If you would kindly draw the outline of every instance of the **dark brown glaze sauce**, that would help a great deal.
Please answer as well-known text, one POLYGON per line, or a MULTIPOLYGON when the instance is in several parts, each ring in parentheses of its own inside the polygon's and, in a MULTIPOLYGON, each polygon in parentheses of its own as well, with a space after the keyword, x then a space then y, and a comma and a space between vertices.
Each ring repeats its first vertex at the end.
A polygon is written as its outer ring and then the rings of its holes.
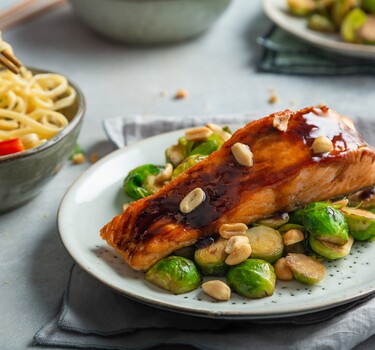
POLYGON ((334 161, 347 153, 366 145, 356 132, 338 119, 337 115, 326 107, 320 109, 311 107, 293 114, 289 122, 287 132, 281 132, 272 126, 273 115, 265 118, 246 126, 235 133, 229 141, 219 150, 200 163, 186 171, 184 179, 177 184, 178 178, 155 195, 145 199, 144 210, 135 216, 132 231, 122 246, 127 250, 127 242, 145 243, 158 233, 164 234, 160 227, 153 225, 156 221, 161 220, 165 223, 175 223, 188 227, 205 230, 217 220, 233 208, 241 203, 241 199, 246 197, 246 193, 277 184, 295 175, 304 167, 313 163, 334 161), (197 208, 188 214, 182 214, 179 210, 179 204, 186 194, 196 187, 200 187, 206 192, 206 200, 197 208), (254 154, 254 164, 251 168, 238 165, 229 149, 236 142, 241 142, 249 145, 254 154), (333 141, 334 149, 330 154, 314 155, 310 148, 314 140, 317 136, 327 136, 333 141), (295 152, 293 159, 283 160, 283 149, 276 148, 278 144, 292 147, 295 152), (279 168, 278 172, 278 162, 282 163, 279 168), (268 149, 268 153, 261 150, 268 149))

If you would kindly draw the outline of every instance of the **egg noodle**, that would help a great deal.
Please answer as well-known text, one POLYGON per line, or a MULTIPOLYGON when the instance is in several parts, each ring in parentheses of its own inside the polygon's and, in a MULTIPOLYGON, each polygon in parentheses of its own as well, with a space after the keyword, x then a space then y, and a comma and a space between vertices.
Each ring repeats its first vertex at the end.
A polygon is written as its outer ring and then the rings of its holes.
MULTIPOLYGON (((21 67, 19 76, 7 70, 0 70, 0 141, 16 138, 20 138, 26 149, 35 147, 45 142, 63 129, 69 122, 67 118, 58 111, 73 104, 76 97, 76 92, 68 83, 67 79, 62 75, 47 73, 33 75, 31 71, 27 70, 25 67, 21 67)), ((12 52, 11 46, 2 40, 0 31, 0 51, 6 49, 12 52)))

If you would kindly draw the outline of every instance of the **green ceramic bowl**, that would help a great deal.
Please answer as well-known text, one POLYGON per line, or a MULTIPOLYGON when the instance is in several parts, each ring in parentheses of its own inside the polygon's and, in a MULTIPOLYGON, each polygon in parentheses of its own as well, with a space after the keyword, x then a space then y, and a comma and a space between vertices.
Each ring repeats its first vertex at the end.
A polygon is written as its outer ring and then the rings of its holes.
MULTIPOLYGON (((72 149, 76 142, 80 129, 85 109, 85 103, 83 94, 77 86, 71 82, 68 83, 77 91, 77 96, 73 105, 61 111, 69 120, 69 124, 59 133, 42 145, 22 152, 4 156, 0 156, 0 214, 9 211, 27 202, 39 194, 42 189, 59 171, 64 163, 68 158, 72 149)), ((45 73, 47 72, 35 69, 30 69, 35 73, 45 73)))
POLYGON ((90 27, 94 30, 110 38, 120 41, 133 44, 160 44, 176 42, 197 36, 209 28, 228 6, 232 0, 70 0, 74 9, 81 19, 90 27))

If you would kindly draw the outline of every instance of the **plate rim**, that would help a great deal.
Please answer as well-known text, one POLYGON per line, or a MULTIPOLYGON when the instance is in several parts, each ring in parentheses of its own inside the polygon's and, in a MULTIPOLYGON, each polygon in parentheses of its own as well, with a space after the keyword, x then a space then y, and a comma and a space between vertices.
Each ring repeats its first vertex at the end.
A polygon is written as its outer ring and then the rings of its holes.
POLYGON ((320 38, 311 30, 306 27, 306 30, 303 32, 284 21, 280 19, 278 15, 283 12, 274 4, 281 2, 278 0, 263 0, 263 9, 268 18, 277 25, 294 36, 317 47, 325 49, 331 52, 334 52, 342 54, 346 56, 366 58, 369 59, 375 59, 375 45, 367 45, 351 43, 325 38, 320 38))
MULTIPOLYGON (((95 274, 95 270, 88 266, 80 256, 76 256, 70 249, 71 245, 63 232, 62 226, 63 216, 65 212, 65 206, 69 205, 68 199, 81 184, 85 183, 87 177, 96 172, 100 167, 118 156, 128 153, 131 150, 137 148, 139 144, 146 143, 170 134, 180 134, 190 128, 185 128, 164 133, 140 140, 129 145, 113 151, 91 166, 75 179, 64 194, 58 208, 56 221, 59 236, 62 243, 68 253, 79 266, 97 280, 110 288, 117 293, 136 301, 155 307, 162 309, 189 315, 209 318, 232 319, 245 319, 249 320, 264 319, 276 319, 297 316, 314 313, 332 308, 349 303, 349 302, 361 299, 375 292, 375 284, 367 288, 363 289, 358 293, 341 297, 335 297, 326 302, 319 302, 319 305, 314 304, 300 307, 291 311, 290 307, 283 309, 276 313, 268 309, 260 311, 256 310, 251 311, 225 311, 209 310, 197 307, 193 308, 186 306, 176 306, 160 300, 155 300, 120 288, 104 279, 99 274, 95 274)), ((232 127, 240 124, 231 124, 230 127, 232 127)))

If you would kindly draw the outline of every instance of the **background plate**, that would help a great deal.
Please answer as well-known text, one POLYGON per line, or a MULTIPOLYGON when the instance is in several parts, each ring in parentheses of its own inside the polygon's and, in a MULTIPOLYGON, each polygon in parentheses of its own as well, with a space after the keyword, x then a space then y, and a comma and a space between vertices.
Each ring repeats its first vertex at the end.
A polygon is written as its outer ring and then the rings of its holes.
POLYGON ((131 270, 115 252, 99 237, 99 230, 116 215, 122 211, 122 205, 126 200, 121 188, 124 176, 134 167, 147 163, 164 164, 164 150, 171 145, 184 133, 180 130, 150 138, 114 152, 97 162, 78 178, 63 198, 58 215, 58 227, 61 238, 67 250, 80 266, 93 276, 118 292, 139 301, 170 310, 207 317, 259 319, 280 317, 304 314, 325 309, 342 304, 366 295, 375 290, 375 282, 373 277, 375 273, 375 243, 355 243, 350 256, 335 262, 326 262, 327 275, 319 285, 309 286, 294 282, 278 282, 273 296, 257 300, 246 299, 234 293, 230 302, 216 302, 207 296, 199 289, 183 295, 172 295, 144 281, 142 273, 131 270))
POLYGON ((313 45, 333 52, 351 56, 375 59, 375 45, 369 45, 355 44, 344 42, 338 34, 321 33, 307 28, 307 19, 299 17, 293 16, 288 12, 287 0, 263 0, 263 5, 265 13, 273 22, 286 31, 295 36, 308 42, 313 45))

